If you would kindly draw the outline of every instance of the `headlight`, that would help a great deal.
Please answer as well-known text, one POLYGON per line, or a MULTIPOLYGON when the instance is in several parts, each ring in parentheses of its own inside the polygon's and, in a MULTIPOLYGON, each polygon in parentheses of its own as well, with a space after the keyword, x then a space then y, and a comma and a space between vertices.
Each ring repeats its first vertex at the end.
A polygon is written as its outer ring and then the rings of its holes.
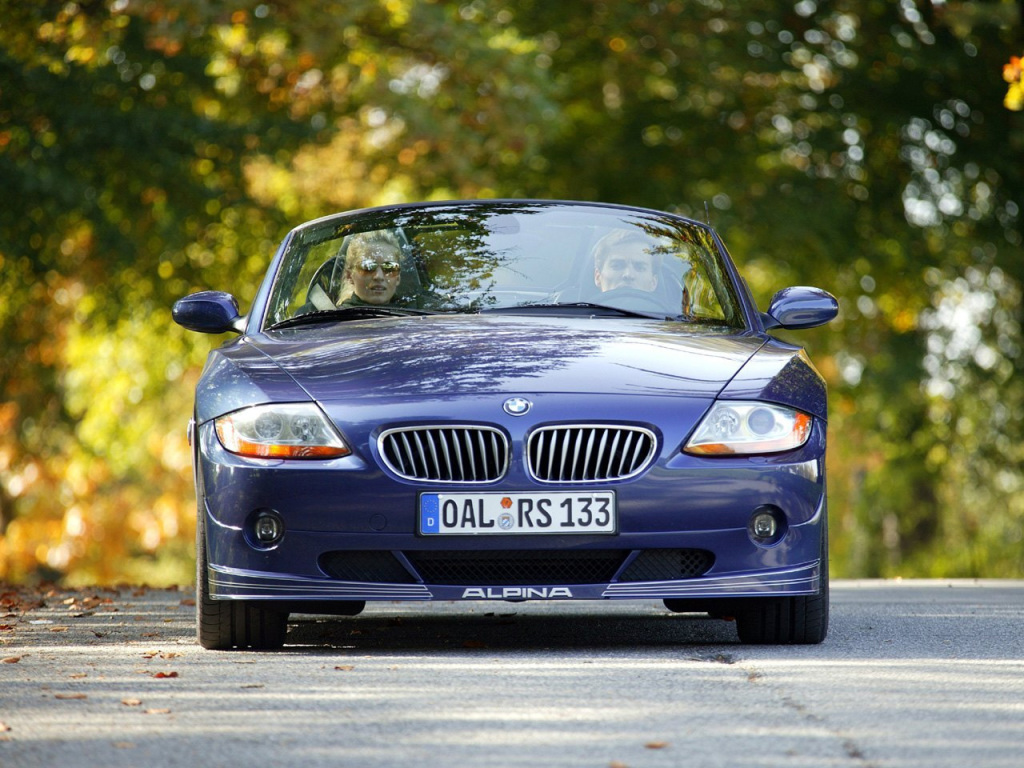
POLYGON ((321 410, 312 403, 278 404, 255 406, 228 414, 215 420, 216 433, 222 445, 230 452, 247 457, 269 458, 323 459, 344 456, 351 452, 321 410))
POLYGON ((812 419, 808 414, 786 407, 755 402, 735 402, 721 401, 715 403, 684 448, 685 453, 700 455, 749 455, 781 452, 795 449, 805 444, 810 435, 812 419))

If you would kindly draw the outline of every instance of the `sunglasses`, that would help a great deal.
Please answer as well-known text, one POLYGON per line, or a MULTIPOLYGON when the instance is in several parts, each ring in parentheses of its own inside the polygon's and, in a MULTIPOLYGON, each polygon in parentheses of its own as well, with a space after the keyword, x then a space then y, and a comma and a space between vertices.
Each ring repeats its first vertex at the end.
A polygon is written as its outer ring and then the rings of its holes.
POLYGON ((378 268, 386 275, 392 276, 398 274, 400 270, 400 264, 396 261, 386 261, 378 262, 371 259, 365 259, 355 265, 357 269, 364 274, 369 275, 375 273, 378 268))

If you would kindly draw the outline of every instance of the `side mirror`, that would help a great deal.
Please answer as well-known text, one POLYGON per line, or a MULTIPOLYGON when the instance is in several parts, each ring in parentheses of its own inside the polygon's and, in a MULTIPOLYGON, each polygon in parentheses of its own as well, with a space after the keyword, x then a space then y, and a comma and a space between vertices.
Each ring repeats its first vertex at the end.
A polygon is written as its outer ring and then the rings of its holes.
POLYGON ((230 294, 217 291, 202 291, 185 297, 174 303, 172 310, 173 320, 186 329, 203 333, 216 334, 232 331, 238 333, 243 333, 245 318, 240 315, 236 299, 230 294))
POLYGON ((791 287, 782 290, 775 294, 769 304, 768 311, 761 316, 766 329, 779 328, 795 330, 817 327, 828 323, 837 316, 839 307, 836 298, 824 290, 811 287, 791 287))

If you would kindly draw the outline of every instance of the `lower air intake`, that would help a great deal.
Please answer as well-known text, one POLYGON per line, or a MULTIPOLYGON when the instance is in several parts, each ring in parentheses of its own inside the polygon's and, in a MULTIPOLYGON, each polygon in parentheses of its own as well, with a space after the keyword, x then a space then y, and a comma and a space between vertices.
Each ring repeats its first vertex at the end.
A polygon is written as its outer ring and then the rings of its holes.
POLYGON ((397 584, 409 584, 417 582, 404 566, 388 551, 336 551, 322 554, 319 559, 319 567, 330 577, 344 581, 397 584))
POLYGON ((609 582, 623 563, 628 552, 619 550, 573 551, 556 550, 552 551, 496 551, 405 552, 407 557, 427 584, 483 586, 560 585, 602 583, 609 582))
POLYGON ((703 575, 714 565, 714 555, 709 551, 698 549, 652 549, 643 551, 632 562, 619 577, 620 582, 665 581, 699 577, 703 575))

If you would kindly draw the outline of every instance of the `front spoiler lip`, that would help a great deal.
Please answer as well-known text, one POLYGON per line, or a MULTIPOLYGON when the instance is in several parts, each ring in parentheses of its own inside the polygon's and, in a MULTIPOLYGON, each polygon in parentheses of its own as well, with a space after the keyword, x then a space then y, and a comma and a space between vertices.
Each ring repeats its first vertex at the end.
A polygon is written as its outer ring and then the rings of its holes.
POLYGON ((525 584, 512 586, 397 584, 352 582, 278 574, 211 565, 208 571, 211 597, 218 600, 327 601, 373 601, 404 600, 408 601, 506 599, 527 600, 534 599, 691 599, 814 595, 820 588, 821 562, 816 560, 783 568, 670 581, 605 583, 576 585, 525 584), (541 598, 537 597, 546 587, 553 597, 541 598), (521 586, 521 595, 507 592, 521 586))

